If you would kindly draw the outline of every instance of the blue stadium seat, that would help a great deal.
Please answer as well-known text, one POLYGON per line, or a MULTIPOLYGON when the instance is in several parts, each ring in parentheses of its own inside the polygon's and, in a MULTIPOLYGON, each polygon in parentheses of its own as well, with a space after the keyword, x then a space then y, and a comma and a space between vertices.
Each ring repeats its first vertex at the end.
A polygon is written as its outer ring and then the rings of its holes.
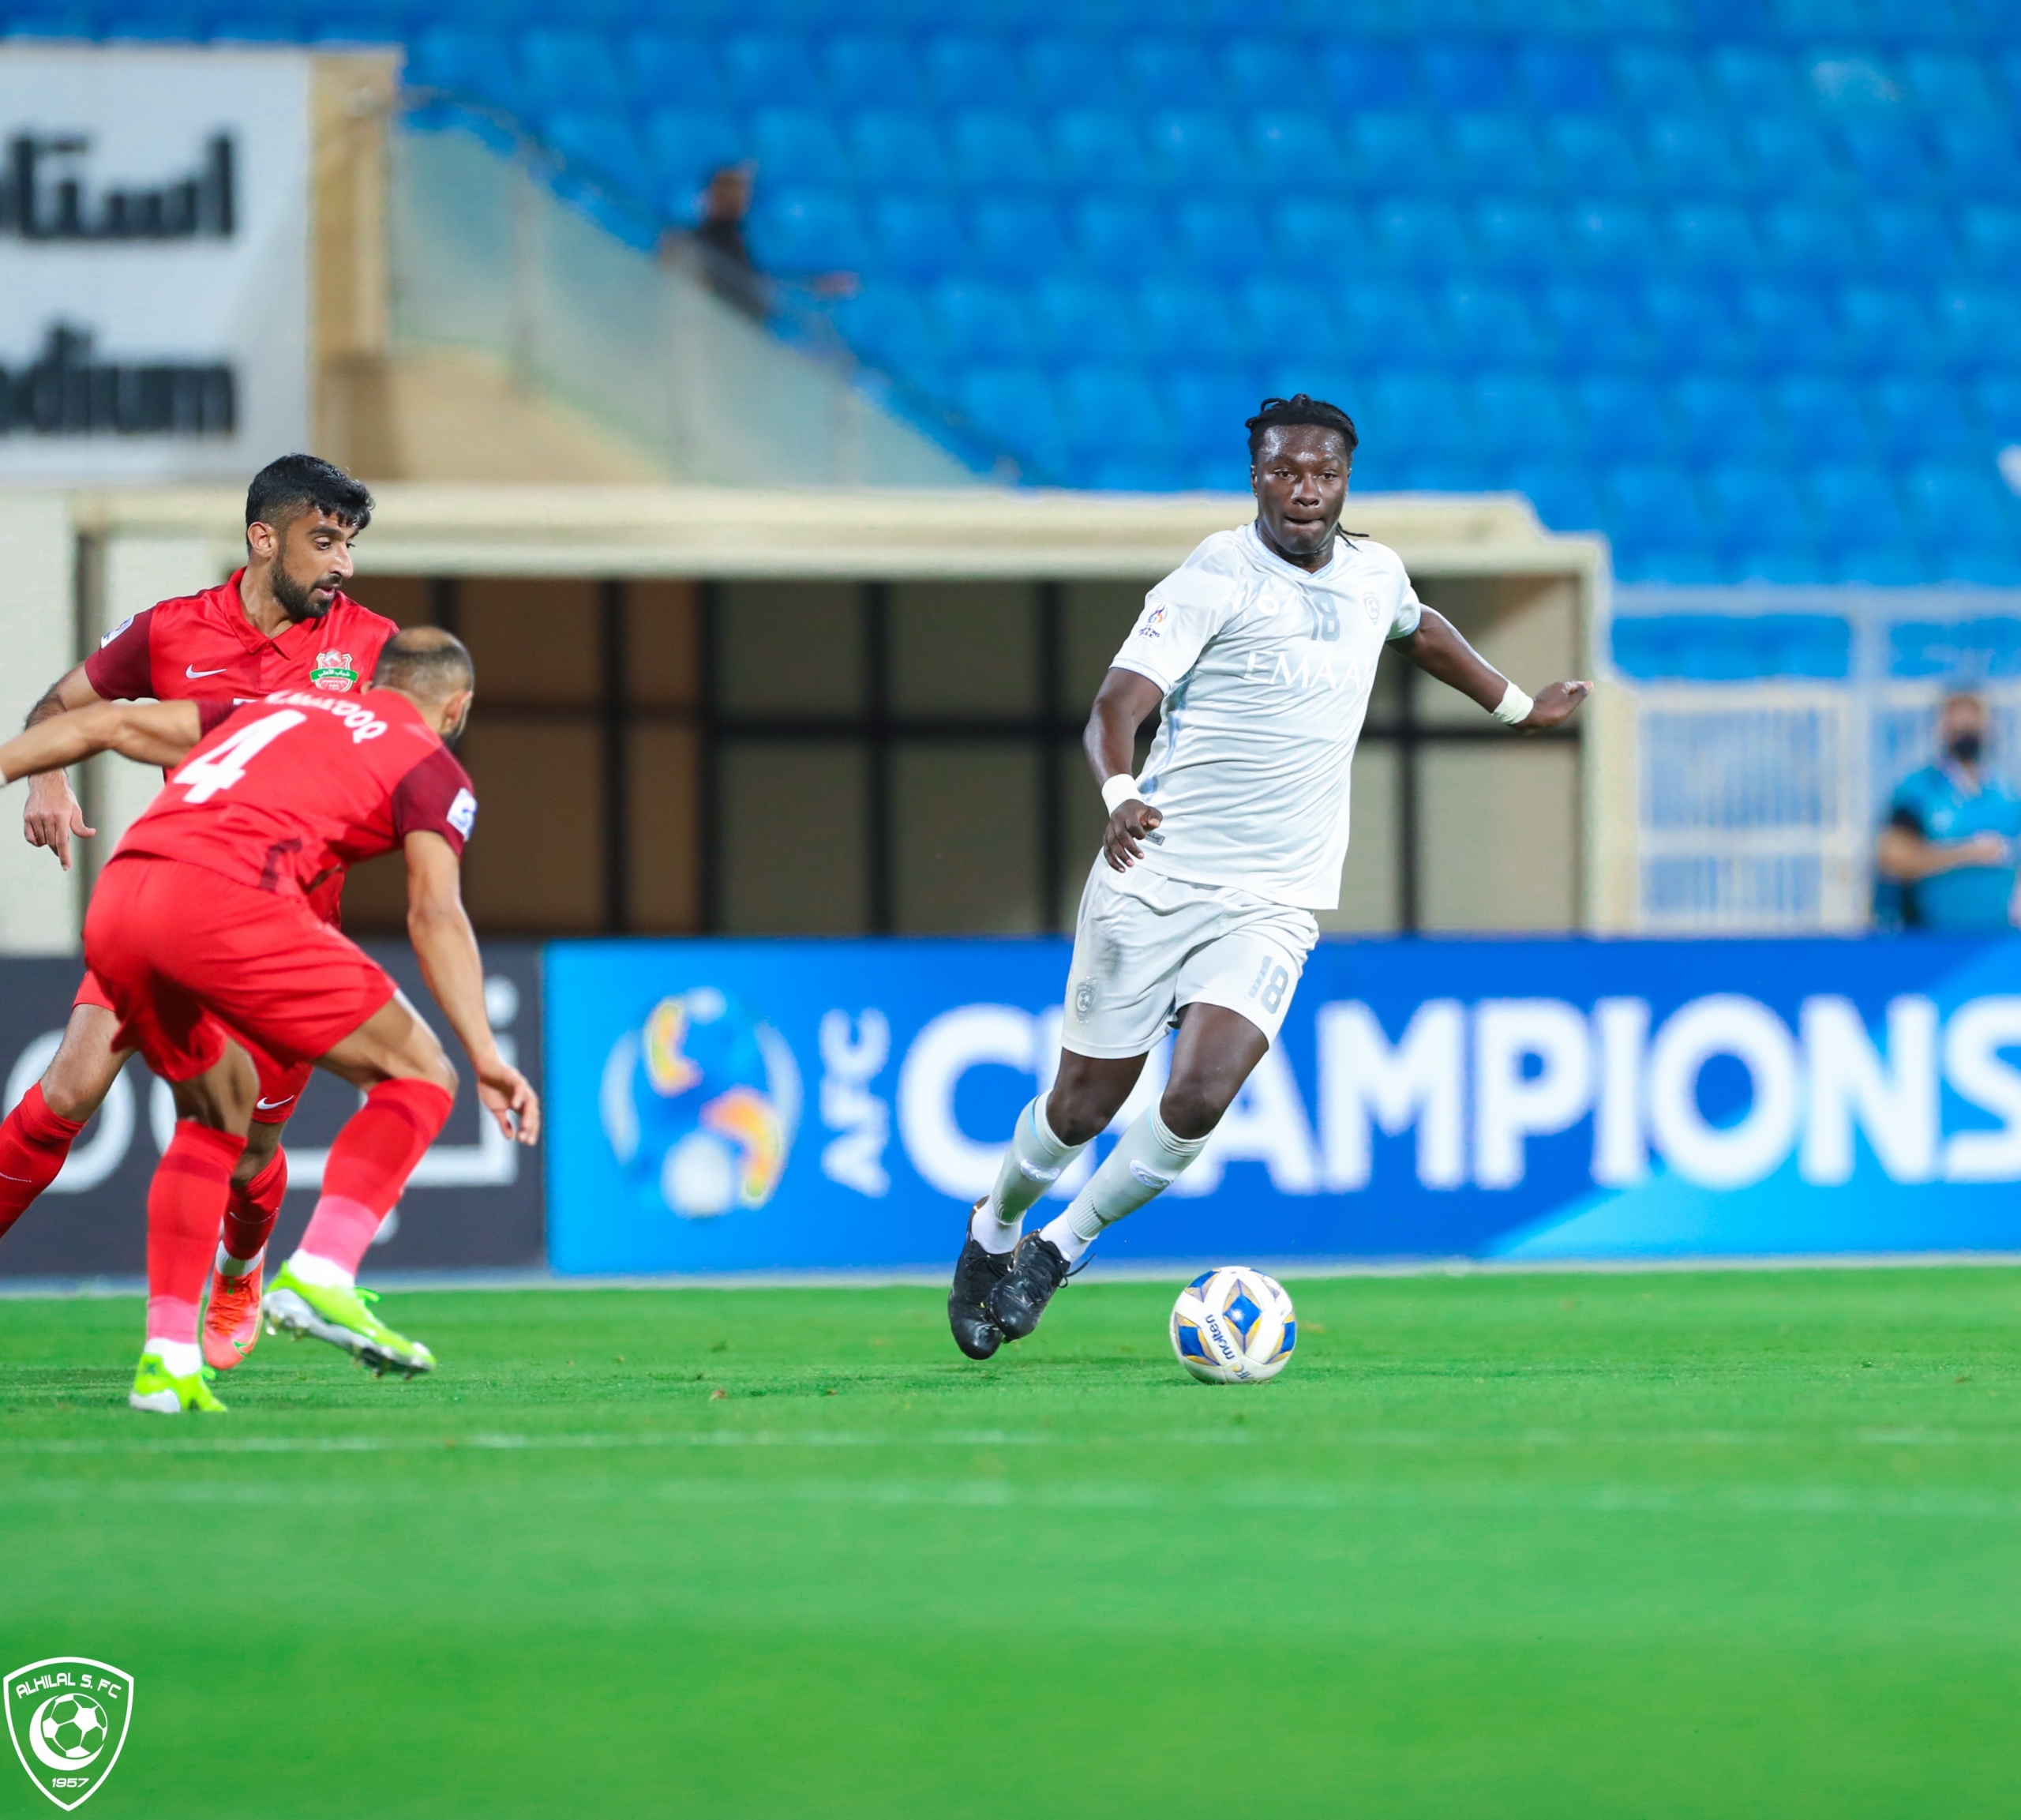
POLYGON ((1830 139, 1807 118, 1768 114, 1744 116, 1738 122, 1737 137, 1745 155, 1742 174, 1749 191, 1772 203, 1802 197, 1835 202, 1835 191, 1846 185, 1847 171, 1830 139))
POLYGON ((1667 114, 1649 118, 1641 129, 1641 164, 1652 189, 1696 198, 1727 198, 1742 193, 1749 186, 1743 165, 1726 123, 1712 116, 1667 114))
POLYGON ((1757 268, 1762 258, 1752 212, 1731 202, 1682 203, 1669 209, 1663 217, 1663 235, 1681 270, 1730 278, 1757 268))
POLYGON ((960 410, 977 426, 1009 448, 1027 469, 1026 477, 1061 484, 1068 481, 1067 439, 1048 372, 1040 368, 991 366, 967 367, 955 377, 955 399, 960 410))
POLYGON ((1657 276, 1637 287, 1641 317, 1649 332, 1651 354, 1658 367, 1674 373, 1697 368, 1729 373, 1752 365, 1753 339, 1741 325, 1726 290, 1715 284, 1657 276))
POLYGON ((1960 250, 1964 268, 1974 276, 2010 283, 2021 277, 2021 205, 1982 202, 1966 207, 1959 216, 1960 250))
POLYGON ((1932 327, 1918 296, 1906 288, 1856 283, 1847 288, 1839 297, 1840 357, 1852 368, 1871 372, 1884 371, 1892 367, 1926 367, 1934 362, 1936 347, 1932 327))
POLYGON ((1450 41, 1434 43, 1418 53, 1417 62, 1423 91, 1437 107, 1449 111, 1501 108, 1511 99, 1507 69, 1499 54, 1489 44, 1450 41))
POLYGON ((1472 113, 1455 115, 1446 123, 1451 173, 1458 186, 1468 191, 1516 195, 1543 186, 1544 161, 1533 123, 1527 115, 1511 113, 1472 113))
POLYGON ((510 111, 517 110, 522 103, 522 88, 506 42, 497 33, 443 28, 423 31, 411 43, 404 78, 410 88, 440 90, 454 96, 488 103, 510 111))
POLYGON ((1955 369, 1967 370, 2012 364, 2021 341, 2021 310, 2010 291, 1979 285, 1959 286, 1944 289, 1933 302, 1940 351, 1944 359, 1955 369))
POLYGON ((1866 388, 1833 374, 1782 373, 1768 379, 1764 388, 1764 400, 1786 448, 1806 456, 1824 449, 1835 452, 1850 460, 1880 459, 1884 453, 1866 405, 1866 388))
POLYGON ((1505 463, 1522 460, 1547 461, 1569 459, 1583 451, 1584 435, 1565 388, 1554 375, 1520 369, 1483 372, 1473 382, 1469 391, 1472 422, 1478 448, 1486 456, 1505 463))
POLYGON ((1839 336, 1836 321, 1817 288, 1807 283, 1753 280, 1737 286, 1732 295, 1740 323, 1751 338, 1759 366, 1769 372, 1833 364, 1837 360, 1839 336))
POLYGON ((1555 348, 1558 362, 1569 374, 1588 373, 1618 383, 1622 374, 1646 365, 1652 356, 1651 338, 1633 291, 1624 286, 1597 282, 1557 280, 1543 286, 1535 296, 1541 328, 1555 348))
POLYGON ((1601 495, 1609 507, 1609 523, 1623 545, 1670 573, 1650 577, 1667 580, 1714 580, 1720 577, 1717 561, 1710 555, 1711 527, 1688 471, 1661 463, 1633 462, 1613 467, 1601 482, 1601 495))
POLYGON ((1337 106, 1352 114, 1373 111, 1397 111, 1409 109, 1416 100, 1408 62, 1399 51, 1383 45, 1336 42, 1329 42, 1320 56, 1321 66, 1337 106))
POLYGON ((739 34, 722 42, 719 61, 729 96, 746 107, 812 107, 821 105, 826 98, 810 50, 803 39, 786 36, 739 34))
POLYGON ((2007 371, 1982 374, 1964 388, 1971 401, 1973 418, 1992 439, 1986 447, 2001 447, 2021 442, 2021 366, 2010 366, 2007 371))
POLYGON ((1296 200, 1278 204, 1269 211, 1272 234, 1280 257, 1295 266, 1329 272, 1352 263, 1362 238, 1361 217, 1354 209, 1335 202, 1296 200))
POLYGON ((894 111, 867 111, 847 122, 847 171, 857 184, 868 190, 936 184, 951 164, 947 148, 930 120, 921 115, 894 111))
POLYGON ((1551 346, 1540 330, 1522 288, 1490 282, 1462 282, 1447 283, 1438 298, 1440 335, 1455 361, 1468 365, 1495 367, 1525 366, 1548 358, 1551 346))
POLYGON ((1529 499, 1545 525, 1555 531, 1597 531, 1605 523, 1606 515, 1589 471, 1583 465, 1518 462, 1509 468, 1509 485, 1529 499))
POLYGON ((1029 282, 1033 272, 1055 270, 1069 262, 1070 253, 1060 213, 1051 198, 986 194, 974 206, 971 217, 972 253, 979 270, 991 276, 1029 282))
POLYGON ((823 186, 836 181, 849 163, 830 115, 823 111, 764 107, 750 116, 748 140, 765 182, 823 186))
POLYGON ((1374 260, 1392 270, 1423 276, 1449 270, 1465 262, 1468 252, 1467 232, 1459 212, 1448 204, 1437 201, 1402 201, 1370 208, 1367 220, 1370 250, 1374 260))
POLYGON ((1137 107, 1147 111, 1169 108, 1213 111, 1221 107, 1224 99, 1213 66, 1203 47, 1196 42, 1156 36, 1134 37, 1121 48, 1121 64, 1125 79, 1137 107))
POLYGON ((1041 116, 1062 111, 1115 111, 1124 102, 1114 60, 1106 47, 1092 45, 1082 39, 1046 37, 1033 40, 1025 47, 1022 62, 1025 89, 1041 116))
POLYGON ((1025 114, 1005 110, 963 111, 951 116, 945 125, 951 156, 950 170, 957 180, 986 195, 993 190, 1037 188, 1050 182, 1052 163, 1030 118, 1025 114))
POLYGON ((1617 101, 1633 118, 1658 114, 1690 114, 1704 108, 1706 99, 1700 61, 1686 50, 1645 43, 1630 43, 1614 49, 1608 55, 1609 72, 1617 101))
POLYGON ((1312 105, 1322 99, 1314 92, 1311 62, 1280 40, 1244 35, 1227 46, 1223 54, 1223 73, 1235 106, 1244 113, 1275 113, 1312 105))
POLYGON ((958 270, 962 262, 966 241, 963 212, 944 197, 921 194, 891 194, 872 197, 868 207, 871 239, 879 265, 885 270, 921 280, 958 270))
POLYGON ((1929 188, 1931 179, 1930 160, 1922 137, 1914 128, 1903 122, 1857 119, 1843 122, 1838 129, 1842 156, 1864 190, 1876 196, 1919 197, 1929 188))
POLYGON ((1234 472, 1224 478, 1223 485, 1240 485, 1240 469, 1247 459, 1243 422, 1257 411, 1262 396, 1254 373, 1245 366, 1202 366, 1172 373, 1163 388, 1180 447, 1193 456, 1224 462, 1234 472))
POLYGON ((575 167, 575 173, 624 196, 645 201, 653 194, 655 185, 642 138, 628 117, 610 112, 561 108, 546 116, 542 122, 546 141, 575 167))
POLYGON ((647 116, 643 134, 654 190, 666 214, 678 220, 689 218, 694 198, 711 171, 744 156, 749 148, 741 129, 728 115, 699 111, 662 111, 647 116))
POLYGON ((1040 280, 1029 291, 1028 306, 1038 343, 1056 365, 1075 360, 1126 361, 1135 358, 1139 337, 1133 298, 1120 284, 1107 286, 1092 283, 1068 269, 1040 280))
POLYGON ((1342 317, 1331 289, 1283 272, 1275 261, 1247 276, 1239 292, 1242 316, 1249 326, 1253 345, 1260 355, 1281 356, 1292 353, 1333 364, 1348 350, 1342 317))
POLYGON ((711 46, 701 38, 653 30, 635 32, 619 40, 621 69, 628 77, 630 91, 636 105, 648 111, 696 107, 714 109, 725 105, 725 88, 711 46))
POLYGON ((2017 156, 2015 133, 2010 120, 1967 117, 1933 121, 1928 128, 1935 153, 1937 167, 1944 189, 1953 195, 2006 200, 2021 193, 2021 156, 2017 156))
POLYGON ((1015 59, 1008 55, 1000 39, 951 33, 928 39, 921 48, 921 73, 930 100, 940 107, 949 110, 1016 108, 1024 102, 1015 59))
POLYGON ((1540 43, 1521 47, 1513 58, 1519 92, 1535 108, 1548 113, 1603 112, 1608 109, 1610 98, 1607 70, 1597 54, 1582 47, 1540 43))
POLYGON ((1250 178, 1243 148, 1228 118, 1221 113, 1171 110, 1152 113, 1145 124, 1155 175, 1182 194, 1204 189, 1247 190, 1250 178))
POLYGON ((1543 124, 1547 167, 1556 186, 1569 195, 1581 198, 1612 198, 1639 194, 1645 186, 1634 143, 1618 124, 1606 118, 1574 114, 1547 119, 1543 124))
POLYGON ((1137 288, 1136 316, 1140 326, 1143 358, 1149 364, 1169 369, 1223 364, 1253 358, 1257 351, 1243 324, 1238 320, 1228 287, 1188 278, 1157 279, 1137 288))
POLYGON ((1365 418, 1357 413, 1357 426, 1370 441, 1385 444, 1397 458, 1412 461, 1469 455, 1478 441, 1464 392, 1448 375, 1435 370, 1393 370, 1380 372, 1362 392, 1365 418))
POLYGON ((1809 470, 1803 477, 1803 484, 1821 535, 1828 542, 1858 545, 1864 549, 1902 543, 1907 531, 1897 493, 1887 471, 1880 466, 1833 461, 1809 470))
POLYGON ((617 109, 628 100, 628 85, 621 77, 611 39, 606 35, 587 32, 536 30, 526 34, 522 42, 522 66, 527 97, 535 108, 617 109))
POLYGON ((1540 201, 1498 198, 1479 203, 1469 212, 1468 227, 1476 260, 1483 274, 1539 276, 1562 272, 1565 261, 1562 211, 1540 201))
POLYGON ((934 285, 927 293, 928 313, 939 329, 938 340, 949 358, 958 363, 1020 364, 1036 358, 1037 353, 1033 328, 1018 287, 951 279, 934 285))
POLYGON ((2004 115, 2005 106, 1980 58, 1959 51, 1910 49, 1902 58, 1900 66, 1910 102, 1930 121, 1974 119, 1992 120, 2004 115))
POLYGON ((1947 542, 1974 546, 2021 541, 2021 505, 1999 479, 1990 462, 1971 463, 1955 460, 1918 463, 1903 475, 1903 494, 1911 530, 1925 543, 1947 542))
POLYGON ((924 106, 925 96, 912 44, 906 39, 852 31, 837 34, 821 47, 819 65, 829 93, 852 108, 872 107, 898 110, 917 109, 924 106))
POLYGON ((1798 88, 1795 64, 1783 51, 1727 43, 1712 50, 1704 60, 1704 71, 1710 99, 1715 107, 1745 118, 1794 114, 1807 98, 1798 88))
POLYGON ((922 370, 939 372, 945 363, 938 325, 926 310, 921 293, 912 286, 871 283, 856 296, 837 306, 835 325, 853 348, 872 365, 909 375, 922 370))
POLYGON ((1163 213, 1145 201, 1097 196, 1074 201, 1069 210, 1070 235, 1088 267, 1096 272, 1131 275, 1162 268, 1168 257, 1168 238, 1163 213))
POLYGON ((1565 245, 1569 263, 1575 268, 1596 272, 1640 272, 1657 264, 1662 253, 1655 222, 1648 209, 1633 201, 1574 205, 1565 215, 1565 245))
POLYGON ((1925 202, 1877 201, 1865 208, 1862 217, 1873 271, 1885 274, 1914 273, 1923 283, 1952 272, 1958 267, 1958 251, 1951 231, 1951 210, 1933 207, 1925 202))
POLYGON ((1760 222, 1768 266, 1794 277, 1835 277, 1864 266, 1869 254, 1860 215, 1854 211, 1803 202, 1769 206, 1762 212, 1760 222))
POLYGON ((870 262, 861 222, 851 198, 837 192, 814 189, 768 191, 759 188, 750 223, 750 237, 755 257, 765 268, 790 276, 836 270, 860 271, 870 262))
POLYGON ((1182 265, 1190 271, 1231 283, 1270 263, 1273 255, 1264 216, 1251 200, 1235 202, 1198 200, 1180 201, 1172 214, 1174 244, 1182 265))
POLYGON ((1666 388, 1669 417, 1676 433, 1673 446, 1693 460, 1714 467, 1730 461, 1765 463, 1775 452, 1777 439, 1765 411, 1760 388, 1752 382, 1715 373, 1687 373, 1674 379, 1666 388))
POLYGON ((1381 200, 1396 195, 1442 192, 1447 182, 1442 144, 1427 118, 1413 114, 1367 114, 1354 116, 1348 124, 1346 173, 1350 183, 1381 200))
POLYGON ((1785 566, 1794 552, 1799 562, 1814 536, 1810 508, 1785 468, 1737 464, 1714 466, 1705 473, 1700 490, 1715 542, 1728 549, 1749 553, 1743 566, 1756 572, 1740 578, 1764 580, 1794 579, 1788 572, 1778 576, 1760 572, 1764 568, 1785 566))
POLYGON ((1329 123, 1315 114, 1269 111, 1250 116, 1246 122, 1245 146, 1250 165, 1265 185, 1283 181, 1300 183, 1334 181, 1343 167, 1344 151, 1329 123))
MULTIPOLYGON (((1058 391, 1069 448, 1083 460, 1119 448, 1126 454, 1134 448, 1159 448, 1172 435, 1170 420, 1159 391, 1144 372, 1131 367, 1070 366, 1060 377, 1058 391), (1118 435, 1119 423, 1131 426, 1127 435, 1118 435)), ((1093 471, 1093 485, 1130 484, 1127 480, 1104 479, 1098 468, 1093 471)))
POLYGON ((1118 193, 1142 186, 1150 181, 1151 167, 1143 138, 1131 119, 1114 112, 1082 109, 1062 113, 1051 122, 1054 163, 1062 178, 1079 188, 1118 193))
POLYGON ((1673 434, 1660 394, 1651 383, 1643 378, 1601 373, 1588 374, 1573 381, 1573 391, 1585 424, 1592 453, 1603 463, 1619 458, 1637 460, 1667 454, 1673 447, 1673 434))
POLYGON ((1386 280, 1362 276, 1332 299, 1338 333, 1344 347, 1364 366, 1373 368, 1385 363, 1437 364, 1445 358, 1437 321, 1427 306, 1424 287, 1415 282, 1386 280))
POLYGON ((1978 439, 1956 385, 1939 378, 1889 373, 1877 378, 1867 391, 1868 403, 1891 459, 1896 461, 1959 456, 1977 446, 1978 439))

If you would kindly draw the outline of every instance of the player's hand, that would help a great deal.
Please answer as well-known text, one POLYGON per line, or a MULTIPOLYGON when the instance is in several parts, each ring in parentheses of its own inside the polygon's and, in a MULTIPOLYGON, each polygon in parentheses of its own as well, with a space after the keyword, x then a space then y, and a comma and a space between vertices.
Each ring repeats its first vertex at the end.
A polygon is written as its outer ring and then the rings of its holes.
POLYGON ((1109 818, 1103 839, 1103 850, 1108 864, 1119 872, 1127 869, 1142 857, 1141 839, 1162 824, 1162 812, 1137 798, 1124 801, 1109 818))
POLYGON ((2004 836, 1989 831, 1982 831, 1959 843, 1954 850, 1959 866, 2000 866, 2012 863, 2013 852, 2012 844, 2004 836))
POLYGON ((486 1062, 475 1064, 477 1091, 481 1104, 489 1112, 506 1135, 530 1146, 538 1141, 542 1117, 539 1097, 521 1072, 495 1054, 486 1062))
POLYGON ((69 870, 72 862, 70 842, 73 837, 89 838, 96 831, 84 824, 80 805, 62 771, 40 773, 30 780, 24 818, 24 837, 30 846, 52 848, 63 869, 69 870))
POLYGON ((1518 731, 1535 732, 1557 726, 1569 719, 1593 689, 1591 681, 1575 680, 1552 683, 1535 696, 1531 711, 1517 726, 1518 731))

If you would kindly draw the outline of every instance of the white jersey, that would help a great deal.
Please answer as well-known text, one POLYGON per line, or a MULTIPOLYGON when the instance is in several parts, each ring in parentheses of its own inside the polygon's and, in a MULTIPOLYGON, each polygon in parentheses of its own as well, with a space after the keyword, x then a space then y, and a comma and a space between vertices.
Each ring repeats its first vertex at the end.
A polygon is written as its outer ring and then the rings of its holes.
POLYGON ((1144 842, 1143 865, 1171 877, 1243 891, 1308 910, 1336 908, 1349 835, 1349 771, 1384 642, 1415 632, 1423 611, 1399 557, 1380 543, 1340 539, 1326 569, 1311 574, 1270 554, 1251 525, 1212 535, 1148 595, 1145 608, 1113 664, 1146 676, 1165 692, 1162 723, 1139 781, 1142 795, 1164 818, 1144 842))

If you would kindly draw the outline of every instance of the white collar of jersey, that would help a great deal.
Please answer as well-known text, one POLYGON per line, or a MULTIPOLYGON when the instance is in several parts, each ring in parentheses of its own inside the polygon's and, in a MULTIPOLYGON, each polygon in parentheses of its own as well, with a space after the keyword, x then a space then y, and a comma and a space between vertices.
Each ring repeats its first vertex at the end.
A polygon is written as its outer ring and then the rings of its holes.
POLYGON ((1308 571, 1279 557, 1264 543, 1253 520, 1244 529, 1247 543, 1252 556, 1268 570, 1305 584, 1335 579, 1342 565, 1344 553, 1352 548, 1337 533, 1333 554, 1326 566, 1318 571, 1308 571))

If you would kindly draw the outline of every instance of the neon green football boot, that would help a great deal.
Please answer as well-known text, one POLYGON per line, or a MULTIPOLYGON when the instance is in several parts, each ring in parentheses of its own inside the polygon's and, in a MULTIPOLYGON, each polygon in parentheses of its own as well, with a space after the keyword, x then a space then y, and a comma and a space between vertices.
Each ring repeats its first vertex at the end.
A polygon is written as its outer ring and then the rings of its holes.
POLYGON ((299 1338, 307 1334, 347 1351, 378 1376, 390 1370, 410 1377, 433 1371, 436 1361, 426 1345, 406 1338, 381 1322, 367 1305, 378 1299, 374 1292, 358 1288, 339 1288, 310 1284, 294 1272, 291 1262, 283 1266, 266 1289, 261 1308, 270 1331, 287 1331, 299 1338))
POLYGON ((129 1401, 132 1409, 163 1413, 223 1413, 227 1407, 213 1395, 208 1385, 212 1374, 208 1368, 201 1368, 184 1377, 171 1375, 157 1353, 144 1353, 140 1359, 129 1401))

